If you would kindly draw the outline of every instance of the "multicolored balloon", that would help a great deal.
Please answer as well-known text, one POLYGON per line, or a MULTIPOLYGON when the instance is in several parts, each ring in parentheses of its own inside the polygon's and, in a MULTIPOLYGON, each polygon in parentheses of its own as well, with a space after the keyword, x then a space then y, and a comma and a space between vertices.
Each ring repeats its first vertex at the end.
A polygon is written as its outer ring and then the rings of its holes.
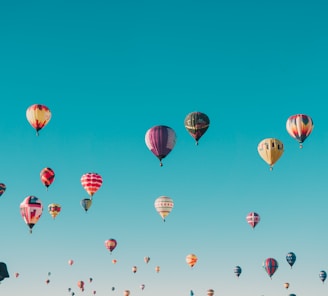
POLYGON ((27 108, 26 112, 26 116, 28 121, 32 127, 36 130, 36 134, 39 135, 39 131, 48 124, 51 118, 51 113, 48 107, 44 105, 38 104, 34 104, 27 108))
POLYGON ((207 289, 207 296, 213 296, 214 294, 214 290, 213 289, 209 289, 208 291, 207 289))
POLYGON ((43 206, 41 200, 34 196, 27 196, 20 205, 20 212, 23 219, 30 229, 30 233, 32 233, 32 229, 34 226, 39 220, 42 214, 43 208, 43 206))
POLYGON ((137 272, 137 266, 133 266, 132 268, 132 272, 135 273, 137 272))
POLYGON ((294 264, 296 260, 296 256, 293 252, 289 252, 286 256, 286 259, 288 263, 291 267, 291 269, 294 264))
POLYGON ((123 295, 125 296, 129 296, 130 295, 130 291, 128 290, 124 290, 123 295))
POLYGON ((6 190, 6 185, 4 183, 0 183, 0 196, 2 196, 2 195, 6 190))
POLYGON ((83 175, 82 174, 81 181, 82 186, 90 196, 92 198, 94 194, 98 191, 101 186, 103 181, 101 176, 97 173, 87 173, 83 175))
POLYGON ((192 254, 188 254, 186 257, 186 261, 187 263, 191 268, 194 267, 194 266, 197 262, 198 261, 198 257, 194 254, 190 253, 192 254))
POLYGON ((61 206, 59 204, 55 203, 52 203, 48 205, 48 210, 49 214, 53 217, 54 220, 58 214, 59 214, 61 210, 61 206))
POLYGON ((174 204, 173 200, 169 197, 165 196, 160 196, 155 200, 154 205, 157 212, 159 213, 165 223, 166 216, 167 217, 172 210, 174 205, 174 204))
POLYGON ((81 291, 84 291, 84 281, 80 280, 82 281, 78 281, 77 284, 78 288, 79 287, 81 291))
POLYGON ((156 273, 159 273, 160 269, 160 266, 156 266, 155 269, 156 273))
POLYGON ((240 266, 236 266, 235 268, 234 266, 234 272, 237 277, 239 277, 242 271, 241 267, 240 266))
POLYGON ((260 215, 258 213, 254 212, 250 212, 246 217, 246 220, 249 225, 254 229, 256 225, 260 222, 260 215))
POLYGON ((46 187, 48 190, 48 188, 53 182, 55 177, 55 173, 51 168, 47 167, 43 169, 42 169, 40 173, 40 177, 41 181, 46 187))
POLYGON ((287 281, 285 284, 284 282, 284 288, 287 289, 288 289, 290 285, 287 281))
POLYGON ((167 126, 162 125, 158 125, 151 128, 147 131, 145 135, 145 139, 146 145, 151 152, 158 158, 160 162, 160 166, 163 166, 162 161, 172 150, 174 147, 176 143, 176 135, 175 131, 171 128, 167 126))
POLYGON ((287 120, 286 125, 286 127, 287 131, 291 137, 292 137, 298 141, 301 149, 303 147, 303 143, 311 133, 314 127, 313 121, 311 117, 307 115, 303 114, 298 114, 290 116, 287 120))
POLYGON ((146 262, 148 264, 150 260, 150 257, 146 256, 147 257, 144 257, 145 264, 146 262))
POLYGON ((264 261, 263 266, 270 278, 271 278, 278 268, 278 262, 273 258, 268 258, 264 261))
POLYGON ((112 252, 116 247, 117 245, 117 241, 114 239, 112 238, 105 241, 105 246, 110 252, 111 254, 112 252))
POLYGON ((321 272, 320 270, 319 276, 320 280, 324 283, 324 281, 325 281, 327 277, 327 273, 323 270, 321 272))
POLYGON ((267 138, 263 140, 258 144, 258 152, 261 158, 270 166, 270 170, 272 170, 274 165, 279 159, 282 155, 284 151, 284 147, 283 143, 279 140, 275 138, 267 138))
POLYGON ((198 143, 199 139, 203 136, 209 127, 210 121, 207 115, 201 112, 190 112, 186 117, 184 121, 184 124, 186 129, 189 133, 196 141, 196 145, 198 145, 198 143))
POLYGON ((86 198, 82 199, 80 203, 82 207, 85 211, 86 212, 88 211, 92 204, 92 199, 90 198, 86 198))

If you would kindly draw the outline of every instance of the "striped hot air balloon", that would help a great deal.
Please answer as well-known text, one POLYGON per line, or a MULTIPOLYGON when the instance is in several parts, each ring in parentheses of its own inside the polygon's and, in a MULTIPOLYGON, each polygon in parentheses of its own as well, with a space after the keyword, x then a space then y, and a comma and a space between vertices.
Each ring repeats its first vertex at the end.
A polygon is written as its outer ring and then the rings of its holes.
POLYGON ((198 257, 194 254, 190 253, 192 254, 188 254, 186 257, 186 261, 187 263, 191 268, 194 267, 194 266, 197 262, 198 261, 198 257))
POLYGON ((162 125, 158 125, 151 128, 146 132, 145 139, 146 145, 151 152, 158 158, 160 162, 160 166, 162 166, 162 159, 164 158, 171 152, 175 145, 176 141, 176 135, 175 131, 171 128, 167 126, 162 125))
POLYGON ((173 201, 170 197, 164 196, 159 196, 155 201, 154 205, 156 210, 162 218, 165 223, 165 218, 167 217, 172 210, 174 205, 173 201))
POLYGON ((82 174, 81 181, 82 186, 90 196, 92 198, 95 193, 97 192, 102 185, 102 181, 103 182, 102 178, 98 173, 94 173, 90 172, 83 175, 82 174))
POLYGON ((32 127, 36 130, 36 134, 39 135, 39 131, 48 124, 51 118, 51 112, 47 106, 39 104, 34 104, 29 107, 26 111, 26 116, 28 121, 32 127))
POLYGON ((268 258, 264 261, 263 266, 265 270, 269 276, 271 278, 278 268, 278 262, 273 258, 268 258))
POLYGON ((303 143, 312 132, 314 126, 312 118, 310 116, 303 114, 298 114, 290 116, 287 120, 286 125, 286 127, 287 131, 291 137, 298 141, 301 149, 303 147, 303 143))

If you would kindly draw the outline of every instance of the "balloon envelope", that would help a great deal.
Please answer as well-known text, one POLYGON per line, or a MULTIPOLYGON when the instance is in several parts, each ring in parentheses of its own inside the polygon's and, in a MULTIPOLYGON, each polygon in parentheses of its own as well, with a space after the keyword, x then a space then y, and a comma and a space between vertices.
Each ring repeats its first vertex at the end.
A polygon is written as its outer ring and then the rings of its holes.
POLYGON ((110 252, 110 253, 115 249, 117 245, 117 241, 114 239, 112 238, 105 241, 105 246, 110 252))
POLYGON ((52 203, 48 205, 48 210, 49 214, 54 218, 52 219, 55 219, 57 215, 58 215, 61 210, 61 206, 60 205, 55 203, 52 203))
POLYGON ((151 258, 147 256, 145 257, 144 258, 145 263, 149 263, 150 259, 151 258))
POLYGON ((94 173, 90 172, 92 173, 87 173, 83 175, 82 174, 81 181, 82 186, 91 197, 97 192, 102 185, 102 183, 103 181, 101 176, 97 173, 94 173))
POLYGON ((36 131, 37 135, 38 135, 40 130, 48 124, 51 118, 51 113, 48 107, 44 105, 39 104, 35 104, 31 106, 26 110, 26 115, 27 119, 30 124, 36 131))
POLYGON ((296 260, 296 256, 293 252, 289 252, 286 256, 286 260, 291 267, 291 269, 294 264, 296 260))
POLYGON ((0 262, 0 281, 4 280, 5 278, 9 278, 9 274, 7 269, 7 265, 3 262, 0 262))
POLYGON ((85 198, 80 201, 82 202, 80 202, 82 207, 85 211, 86 212, 88 211, 92 204, 92 199, 90 198, 85 198))
POLYGON ((160 270, 160 266, 156 266, 155 269, 155 270, 158 274, 160 270))
POLYGON ((250 212, 246 217, 246 220, 249 225, 254 229, 256 225, 260 222, 260 215, 258 213, 254 212, 250 212))
POLYGON ((298 114, 290 116, 287 120, 286 125, 286 127, 287 131, 291 137, 292 137, 298 141, 301 149, 303 147, 303 143, 311 133, 314 127, 313 121, 311 117, 307 115, 303 114, 298 114))
POLYGON ((6 185, 4 183, 0 183, 0 196, 3 196, 1 195, 5 192, 6 188, 6 185))
POLYGON ((189 266, 192 267, 197 263, 198 259, 196 255, 194 254, 188 254, 186 257, 186 261, 189 266))
POLYGON ((47 189, 53 182, 55 177, 55 173, 54 172, 51 168, 47 167, 43 169, 42 169, 40 173, 40 177, 41 181, 46 187, 47 189))
POLYGON ((158 158, 160 162, 160 166, 162 166, 162 159, 166 157, 172 150, 174 147, 176 143, 176 135, 175 131, 171 128, 167 126, 162 125, 158 125, 151 128, 147 131, 145 135, 145 139, 146 145, 151 152, 158 158))
POLYGON ((323 269, 321 272, 320 270, 319 277, 322 282, 324 282, 326 280, 327 274, 323 269))
POLYGON ((289 283, 285 282, 287 283, 284 283, 284 286, 287 290, 289 287, 289 283))
POLYGON ((270 278, 271 278, 278 268, 278 262, 273 258, 268 258, 264 261, 263 266, 265 269, 270 278))
POLYGON ((68 259, 68 264, 71 265, 73 265, 74 262, 71 258, 69 261, 68 259))
POLYGON ((32 229, 34 226, 39 220, 42 214, 43 208, 41 200, 34 196, 27 196, 20 205, 20 211, 21 215, 24 220, 24 221, 28 226, 30 228, 30 232, 32 232, 32 229))
POLYGON ((234 268, 234 272, 237 277, 239 277, 242 271, 242 270, 240 266, 237 266, 234 268))
POLYGON ((209 289, 207 292, 207 296, 213 296, 214 294, 214 290, 213 289, 209 289))
POLYGON ((284 151, 284 147, 283 143, 279 140, 274 138, 269 138, 262 140, 258 145, 258 152, 261 158, 270 166, 270 170, 274 169, 273 168, 273 165, 277 162, 282 155, 284 151))
POLYGON ((154 205, 156 210, 162 218, 164 222, 165 220, 165 219, 169 214, 172 210, 174 205, 173 201, 170 197, 164 196, 160 196, 155 200, 154 205))
POLYGON ((196 140, 196 144, 198 144, 199 139, 203 136, 209 127, 210 121, 207 115, 201 112, 190 112, 186 117, 184 121, 184 124, 186 129, 192 137, 196 140))

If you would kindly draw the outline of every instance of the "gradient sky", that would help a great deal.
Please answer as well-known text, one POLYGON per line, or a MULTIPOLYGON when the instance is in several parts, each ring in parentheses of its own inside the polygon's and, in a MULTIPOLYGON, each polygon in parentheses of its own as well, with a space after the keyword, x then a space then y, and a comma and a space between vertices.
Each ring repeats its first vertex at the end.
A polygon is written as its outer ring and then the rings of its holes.
POLYGON ((68 288, 80 295, 121 295, 128 288, 133 296, 188 296, 191 289, 198 296, 205 296, 208 289, 214 289, 217 296, 278 296, 293 293, 298 296, 327 295, 328 287, 319 280, 319 271, 328 269, 327 208, 327 155, 328 133, 326 116, 328 53, 327 28, 327 4, 323 1, 181 1, 56 1, 12 1, 0 3, 0 53, 1 151, 0 182, 7 184, 7 190, 0 198, 0 214, 2 225, 0 261, 7 263, 10 277, 1 282, 0 294, 6 296, 69 296, 68 288), (163 168, 145 145, 144 136, 149 127, 160 124, 168 125, 177 132, 176 148, 163 161, 163 168), (304 112, 312 117, 315 125, 313 132, 300 150, 297 142, 288 135, 285 126, 288 116, 304 112), (27 195, 35 195, 43 201, 43 214, 31 235, 19 212, 19 205, 27 195), (267 137, 276 137, 285 144, 285 152, 272 171, 257 153, 257 144, 267 137), (192 111, 206 112, 211 121, 210 127, 197 146, 183 125, 185 116, 192 111), (50 108, 53 118, 37 137, 26 119, 25 110, 32 104, 44 104, 50 108), (80 183, 81 176, 88 172, 96 172, 103 176, 103 187, 94 195, 92 208, 86 214, 79 203, 87 194, 80 183), (175 207, 164 223, 154 208, 154 200, 161 195, 170 196, 174 201, 175 207), (51 167, 56 173, 55 181, 46 192, 38 173, 45 167, 51 167), (261 266, 268 256, 278 260, 279 267, 271 280, 261 266), (259 213, 262 221, 253 231, 244 218, 251 210, 259 213), (62 211, 54 221, 45 208, 52 202, 61 203, 62 211), (104 246, 104 240, 114 237, 119 244, 111 256, 104 246), (185 256, 194 252, 200 259, 192 270, 186 263, 185 256), (284 257, 291 251, 297 255, 296 262, 291 270, 284 257), (243 270, 239 279, 234 275, 233 269, 238 264, 243 270), (86 281, 85 292, 80 292, 76 284, 80 280, 86 281), (152 258, 148 264, 143 261, 144 255, 152 258), (139 268, 136 274, 130 270, 135 264, 139 268), (282 286, 286 282, 291 283, 288 291, 282 286), (155 272, 155 265, 162 267, 160 273, 155 272), (68 265, 69 258, 75 261, 73 266, 68 265), (50 282, 47 286, 48 271, 50 282))

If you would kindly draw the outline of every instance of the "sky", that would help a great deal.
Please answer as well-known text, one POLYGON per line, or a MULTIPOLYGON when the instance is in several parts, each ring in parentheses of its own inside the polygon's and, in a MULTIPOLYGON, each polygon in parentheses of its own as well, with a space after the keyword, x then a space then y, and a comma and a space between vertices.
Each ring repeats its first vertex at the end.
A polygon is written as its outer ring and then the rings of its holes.
POLYGON ((0 181, 8 187, 0 199, 0 214, 2 225, 0 262, 6 262, 10 276, 0 283, 0 295, 52 296, 69 295, 68 288, 77 295, 123 295, 123 290, 130 290, 132 296, 175 296, 189 295, 191 289, 195 296, 205 296, 208 289, 214 289, 215 295, 232 296, 327 295, 328 285, 319 280, 319 271, 328 270, 327 211, 327 153, 328 136, 326 116, 328 49, 326 7, 325 1, 207 1, 71 1, 17 1, 0 3, 1 46, 0 51, 1 154, 0 181), (145 131, 156 125, 167 125, 175 130, 177 137, 176 145, 160 167, 158 159, 145 146, 145 131), (286 131, 287 117, 302 112, 312 117, 315 127, 302 148, 286 131), (41 218, 30 233, 19 212, 19 204, 30 194, 42 200, 44 209, 41 218), (257 146, 261 139, 275 137, 284 142, 284 153, 272 169, 258 155, 257 146), (192 111, 204 112, 211 120, 210 126, 197 145, 184 126, 184 118, 192 111), (103 177, 103 185, 93 196, 93 204, 86 214, 79 202, 88 196, 79 180, 86 172, 97 172, 103 177), (44 104, 51 110, 52 119, 37 135, 26 119, 26 109, 33 104, 44 104), (154 207, 154 200, 161 195, 170 196, 174 202, 173 210, 164 223, 154 207), (40 171, 46 167, 52 168, 56 174, 54 182, 47 190, 40 180, 40 171), (262 267, 263 260, 274 257, 279 263, 278 269, 271 279, 262 267), (246 214, 254 211, 260 214, 261 220, 254 230, 246 223, 246 214), (54 202, 61 204, 62 210, 54 221, 47 211, 47 205, 54 202), (116 238, 118 245, 111 255, 104 245, 104 240, 116 238), (198 262, 192 269, 186 264, 185 257, 190 253, 197 254, 198 262), (291 269, 285 258, 290 250, 296 254, 296 262, 291 269), (232 271, 237 264, 243 269, 238 279, 232 271), (80 291, 76 283, 82 279, 85 283, 85 291, 80 291), (146 255, 151 258, 147 265, 143 259, 146 255), (286 282, 291 284, 287 291, 282 284, 286 282), (74 259, 74 265, 68 265, 68 259, 74 259), (139 267, 135 274, 131 270, 133 266, 139 267), (161 268, 159 273, 154 272, 157 265, 161 268))

